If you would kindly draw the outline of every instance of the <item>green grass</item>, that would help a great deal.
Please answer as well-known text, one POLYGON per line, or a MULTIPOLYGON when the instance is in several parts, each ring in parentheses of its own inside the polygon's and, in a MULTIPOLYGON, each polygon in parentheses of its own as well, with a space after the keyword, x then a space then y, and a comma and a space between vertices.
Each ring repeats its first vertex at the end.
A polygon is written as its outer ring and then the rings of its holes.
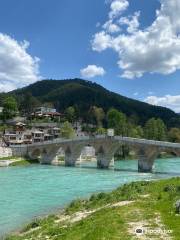
POLYGON ((14 166, 12 167, 17 166, 28 166, 32 164, 35 164, 40 163, 38 161, 26 159, 25 158, 21 158, 19 161, 15 161, 8 166, 14 166))
MULTIPOLYGON (((180 178, 174 178, 172 179, 149 182, 137 182, 123 185, 110 193, 101 193, 92 195, 88 200, 84 200, 78 199, 74 201, 65 209, 63 214, 71 219, 79 212, 94 211, 85 218, 75 222, 73 222, 67 219, 58 222, 57 220, 61 218, 62 213, 57 215, 53 215, 43 219, 37 219, 23 229, 21 233, 7 238, 9 240, 35 240, 39 239, 42 240, 46 239, 59 240, 112 240, 118 239, 129 240, 137 239, 134 233, 135 228, 140 226, 139 224, 143 223, 144 227, 150 230, 154 230, 159 228, 173 231, 169 235, 172 239, 179 240, 180 232, 180 215, 176 214, 174 205, 177 200, 180 199, 180 178), (134 201, 129 204, 124 206, 112 206, 113 204, 124 200, 129 201, 134 201)), ((165 237, 151 232, 146 232, 145 239, 166 239, 165 237)))
POLYGON ((25 166, 30 165, 29 161, 25 160, 19 160, 21 161, 16 161, 10 164, 9 166, 25 166))
POLYGON ((8 166, 24 166, 32 164, 39 163, 39 161, 37 160, 31 160, 27 158, 23 158, 19 157, 9 156, 10 157, 6 157, 0 158, 0 161, 7 160, 9 160, 14 161, 8 166))
POLYGON ((63 156, 58 156, 58 161, 60 162, 64 162, 65 161, 65 157, 63 156))
POLYGON ((3 160, 16 160, 20 158, 18 157, 13 156, 10 156, 6 157, 0 157, 0 161, 3 160))

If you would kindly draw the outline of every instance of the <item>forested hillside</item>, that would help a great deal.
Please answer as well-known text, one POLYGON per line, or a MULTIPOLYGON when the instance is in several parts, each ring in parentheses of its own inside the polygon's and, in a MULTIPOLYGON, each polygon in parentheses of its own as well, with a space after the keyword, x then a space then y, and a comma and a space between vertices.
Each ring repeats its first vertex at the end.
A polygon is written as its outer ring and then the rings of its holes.
POLYGON ((54 105, 58 111, 63 112, 67 107, 71 106, 75 106, 78 111, 80 117, 85 118, 87 117, 87 113, 91 106, 95 106, 103 108, 106 113, 112 107, 124 113, 128 116, 136 116, 140 124, 144 124, 147 120, 153 117, 156 118, 161 118, 165 122, 167 126, 180 126, 180 119, 179 115, 175 113, 171 110, 166 108, 155 106, 150 105, 146 103, 131 99, 109 91, 101 86, 97 84, 92 82, 79 79, 72 79, 70 80, 45 80, 37 82, 28 86, 24 88, 13 91, 7 94, 15 96, 17 100, 19 105, 23 105, 23 101, 25 100, 27 94, 30 94, 38 100, 40 104, 45 104, 43 103, 54 105))

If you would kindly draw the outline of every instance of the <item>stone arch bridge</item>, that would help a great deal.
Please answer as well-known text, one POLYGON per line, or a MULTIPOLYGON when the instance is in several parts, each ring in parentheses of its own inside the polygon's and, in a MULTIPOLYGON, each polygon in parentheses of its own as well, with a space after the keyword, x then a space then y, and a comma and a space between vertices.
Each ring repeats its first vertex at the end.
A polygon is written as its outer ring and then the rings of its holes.
POLYGON ((114 155, 122 145, 127 145, 136 152, 136 155, 138 159, 138 166, 139 172, 151 172, 155 160, 161 151, 170 152, 180 157, 180 144, 176 143, 164 142, 151 140, 131 138, 127 137, 116 136, 112 137, 102 136, 98 136, 94 137, 84 137, 72 139, 58 139, 41 143, 36 143, 28 145, 15 145, 11 146, 12 151, 14 156, 27 156, 32 159, 34 159, 40 156, 40 162, 43 164, 57 164, 57 157, 60 149, 63 149, 65 156, 65 166, 74 166, 78 160, 81 154, 82 149, 86 146, 90 146, 94 147, 96 153, 97 163, 97 167, 102 168, 108 168, 114 164, 114 155))

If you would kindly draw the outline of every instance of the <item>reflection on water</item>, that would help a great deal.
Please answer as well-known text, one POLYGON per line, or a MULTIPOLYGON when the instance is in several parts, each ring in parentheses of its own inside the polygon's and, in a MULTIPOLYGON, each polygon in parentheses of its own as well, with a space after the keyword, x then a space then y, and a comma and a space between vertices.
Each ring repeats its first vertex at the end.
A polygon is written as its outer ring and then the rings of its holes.
POLYGON ((96 163, 85 163, 84 165, 77 168, 71 168, 36 165, 37 166, 24 167, 0 168, 0 235, 6 233, 18 228, 23 224, 25 224, 35 217, 53 212, 58 208, 63 207, 75 198, 86 197, 93 193, 101 191, 109 191, 125 183, 141 180, 149 180, 166 178, 180 175, 180 159, 174 158, 170 159, 162 159, 155 162, 154 174, 146 173, 138 173, 137 168, 137 161, 131 160, 119 161, 115 163, 115 169, 107 170, 99 170, 95 168, 96 163))

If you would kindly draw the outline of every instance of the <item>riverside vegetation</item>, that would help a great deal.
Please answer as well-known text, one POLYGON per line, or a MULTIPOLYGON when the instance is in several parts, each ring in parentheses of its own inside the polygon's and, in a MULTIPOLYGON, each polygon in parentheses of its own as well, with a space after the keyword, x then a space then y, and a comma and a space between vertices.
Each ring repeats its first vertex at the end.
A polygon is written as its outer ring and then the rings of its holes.
POLYGON ((138 182, 134 182, 130 184, 126 184, 109 193, 101 193, 92 195, 88 200, 75 200, 64 210, 58 214, 49 216, 43 219, 36 219, 17 234, 7 237, 6 240, 35 240, 40 239, 65 240, 110 240, 121 239, 125 240, 140 239, 172 239, 179 240, 180 232, 179 224, 180 224, 180 206, 175 206, 180 198, 180 178, 173 178, 164 180, 148 182, 149 181, 138 182), (136 234, 135 231, 140 232, 141 228, 143 230, 143 234, 136 234))
POLYGON ((0 156, 0 162, 3 161, 10 161, 12 162, 8 165, 11 166, 27 166, 32 164, 36 164, 39 163, 38 159, 34 160, 32 160, 27 157, 21 157, 9 156, 7 157, 3 157, 1 158, 0 156))

